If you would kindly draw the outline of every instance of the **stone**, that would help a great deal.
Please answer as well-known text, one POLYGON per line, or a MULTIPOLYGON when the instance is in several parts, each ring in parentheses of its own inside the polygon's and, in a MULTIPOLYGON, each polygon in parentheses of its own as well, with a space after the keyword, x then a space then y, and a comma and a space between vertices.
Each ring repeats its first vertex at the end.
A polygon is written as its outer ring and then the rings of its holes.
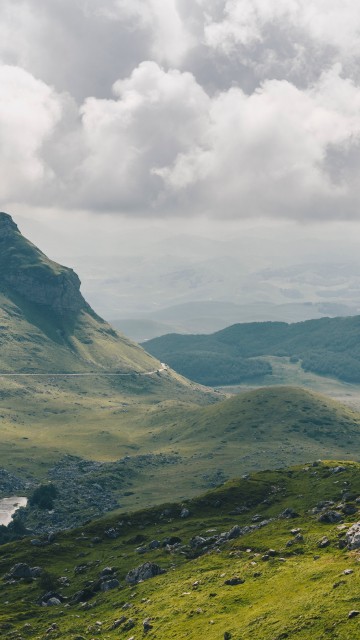
POLYGON ((360 522, 356 522, 347 532, 346 535, 347 545, 349 549, 350 550, 360 549, 360 522))
POLYGON ((114 630, 121 626, 126 620, 126 618, 127 617, 123 616, 122 617, 114 621, 114 622, 111 627, 111 630, 114 630))
POLYGON ((113 575, 115 572, 115 568, 113 567, 105 567, 105 568, 101 570, 100 574, 99 574, 101 578, 106 576, 113 575))
POLYGON ((318 547, 321 548, 325 548, 329 546, 330 545, 330 541, 329 540, 325 535, 317 544, 318 547))
POLYGON ((245 581, 241 578, 237 577, 233 577, 225 581, 224 584, 230 586, 236 586, 244 583, 245 581))
POLYGON ((181 518, 187 518, 190 516, 190 512, 189 509, 188 509, 184 507, 181 512, 180 515, 181 518))
POLYGON ((290 508, 286 508, 280 515, 279 518, 284 519, 291 519, 299 517, 299 514, 293 509, 289 507, 290 508))
POLYGON ((154 540, 149 543, 149 548, 150 550, 154 550, 160 548, 160 542, 158 540, 154 540))
POLYGON ((61 605, 61 601, 57 598, 56 597, 52 597, 48 599, 46 603, 46 606, 50 607, 54 606, 58 606, 61 605))
POLYGON ((333 524, 339 522, 342 518, 342 514, 337 511, 333 510, 328 510, 319 516, 318 520, 319 522, 333 524))
POLYGON ((105 581, 101 583, 100 588, 101 591, 104 592, 117 588, 120 586, 120 582, 116 579, 112 579, 112 580, 105 581))
POLYGON ((143 628, 145 634, 153 628, 153 626, 150 621, 150 618, 146 618, 143 622, 143 628))
POLYGON ((356 617, 360 615, 360 611, 356 610, 353 610, 349 612, 348 617, 349 618, 351 619, 352 618, 356 617))
POLYGON ((133 569, 127 574, 125 579, 128 584, 136 584, 143 581, 150 579, 154 577, 165 573, 166 571, 156 564, 154 563, 148 562, 138 567, 133 569))
POLYGON ((229 539, 229 540, 238 538, 241 534, 242 532, 240 526, 236 525, 228 532, 227 538, 229 539))
POLYGON ((31 578, 32 576, 31 569, 28 564, 24 563, 18 563, 11 568, 9 573, 9 577, 14 578, 31 578))

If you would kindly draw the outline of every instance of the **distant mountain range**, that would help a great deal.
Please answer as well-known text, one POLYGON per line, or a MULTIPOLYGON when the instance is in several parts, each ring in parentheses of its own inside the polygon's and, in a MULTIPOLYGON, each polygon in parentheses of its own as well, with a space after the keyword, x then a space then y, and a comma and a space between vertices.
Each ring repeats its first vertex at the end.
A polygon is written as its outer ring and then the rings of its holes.
POLYGON ((148 351, 190 379, 210 385, 233 384, 251 380, 269 372, 269 363, 264 361, 264 356, 288 357, 295 362, 300 361, 303 369, 327 376, 331 376, 347 382, 360 383, 360 316, 348 317, 324 318, 291 324, 273 322, 236 324, 210 335, 182 335, 172 334, 146 341, 146 347, 148 351))

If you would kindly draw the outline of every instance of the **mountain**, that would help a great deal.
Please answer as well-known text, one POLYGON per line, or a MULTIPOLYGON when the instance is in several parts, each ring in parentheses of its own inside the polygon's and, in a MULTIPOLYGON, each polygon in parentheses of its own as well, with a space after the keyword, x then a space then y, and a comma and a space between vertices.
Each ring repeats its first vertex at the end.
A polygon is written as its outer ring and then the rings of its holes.
MULTIPOLYGON (((1 637, 7 640, 18 638, 56 638, 67 640, 90 638, 138 638, 232 640, 281 640, 292 637, 301 640, 333 638, 347 640, 359 637, 359 524, 360 466, 355 463, 318 461, 296 467, 250 474, 191 500, 167 503, 154 508, 111 515, 76 530, 24 540, 0 547, 1 592, 4 603, 0 620, 1 637)), ((21 531, 21 515, 13 525, 13 532, 21 531)))
POLYGON ((272 321, 291 322, 297 322, 312 319, 319 319, 325 316, 348 316, 356 314, 355 309, 344 304, 329 302, 292 302, 281 304, 275 304, 267 302, 236 304, 222 300, 196 301, 159 309, 150 313, 136 315, 132 317, 120 317, 111 320, 111 324, 135 341, 142 342, 171 333, 190 334, 209 334, 227 327, 235 323, 272 321))
POLYGON ((159 368, 159 362, 148 354, 140 347, 118 333, 92 310, 80 292, 80 280, 74 271, 50 260, 21 234, 10 215, 0 212, 0 372, 35 372, 39 373, 108 371, 125 373, 153 371, 159 368))
POLYGON ((210 335, 182 335, 172 334, 146 341, 146 350, 189 378, 202 383, 215 385, 228 384, 254 379, 262 367, 269 366, 268 362, 264 362, 263 357, 268 356, 287 357, 295 361, 299 360, 304 370, 334 377, 347 382, 360 383, 360 316, 347 317, 324 318, 291 324, 280 322, 251 323, 237 324, 210 335))

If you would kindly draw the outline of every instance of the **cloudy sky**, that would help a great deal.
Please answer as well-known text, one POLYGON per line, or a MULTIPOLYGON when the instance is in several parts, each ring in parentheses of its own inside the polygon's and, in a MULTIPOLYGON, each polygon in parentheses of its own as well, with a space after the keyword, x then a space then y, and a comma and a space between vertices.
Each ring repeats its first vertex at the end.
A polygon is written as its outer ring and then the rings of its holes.
POLYGON ((109 251, 108 243, 121 244, 121 233, 131 229, 148 233, 186 227, 191 233, 230 234, 242 225, 274 225, 274 233, 290 228, 296 241, 296 225, 312 224, 318 235, 320 227, 333 230, 333 238, 358 230, 360 185, 360 8, 353 0, 189 0, 2 0, 0 7, 0 207, 24 221, 24 229, 35 241, 42 240, 45 251, 61 244, 54 258, 76 253, 75 242, 84 243, 100 256, 109 251))

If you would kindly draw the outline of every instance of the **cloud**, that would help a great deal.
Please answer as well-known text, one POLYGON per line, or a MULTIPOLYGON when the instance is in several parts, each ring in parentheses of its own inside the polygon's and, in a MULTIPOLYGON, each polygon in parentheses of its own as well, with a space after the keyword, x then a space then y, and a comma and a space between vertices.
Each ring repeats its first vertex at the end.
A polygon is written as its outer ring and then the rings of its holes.
POLYGON ((354 0, 345 0, 341 5, 333 0, 279 0, 275 4, 264 0, 167 0, 110 0, 105 4, 94 0, 3 0, 0 7, 0 76, 2 92, 0 107, 0 165, 3 177, 0 193, 3 199, 21 199, 27 203, 142 216, 177 216, 206 214, 215 218, 286 217, 293 219, 356 218, 359 193, 360 145, 359 137, 360 79, 360 14, 354 0))
POLYGON ((61 105, 60 101, 52 89, 22 69, 3 64, 0 68, 1 99, 0 104, 0 170, 1 174, 0 195, 3 200, 22 197, 32 197, 33 193, 39 186, 51 182, 54 178, 52 171, 42 158, 42 147, 52 134, 61 117, 61 105))

